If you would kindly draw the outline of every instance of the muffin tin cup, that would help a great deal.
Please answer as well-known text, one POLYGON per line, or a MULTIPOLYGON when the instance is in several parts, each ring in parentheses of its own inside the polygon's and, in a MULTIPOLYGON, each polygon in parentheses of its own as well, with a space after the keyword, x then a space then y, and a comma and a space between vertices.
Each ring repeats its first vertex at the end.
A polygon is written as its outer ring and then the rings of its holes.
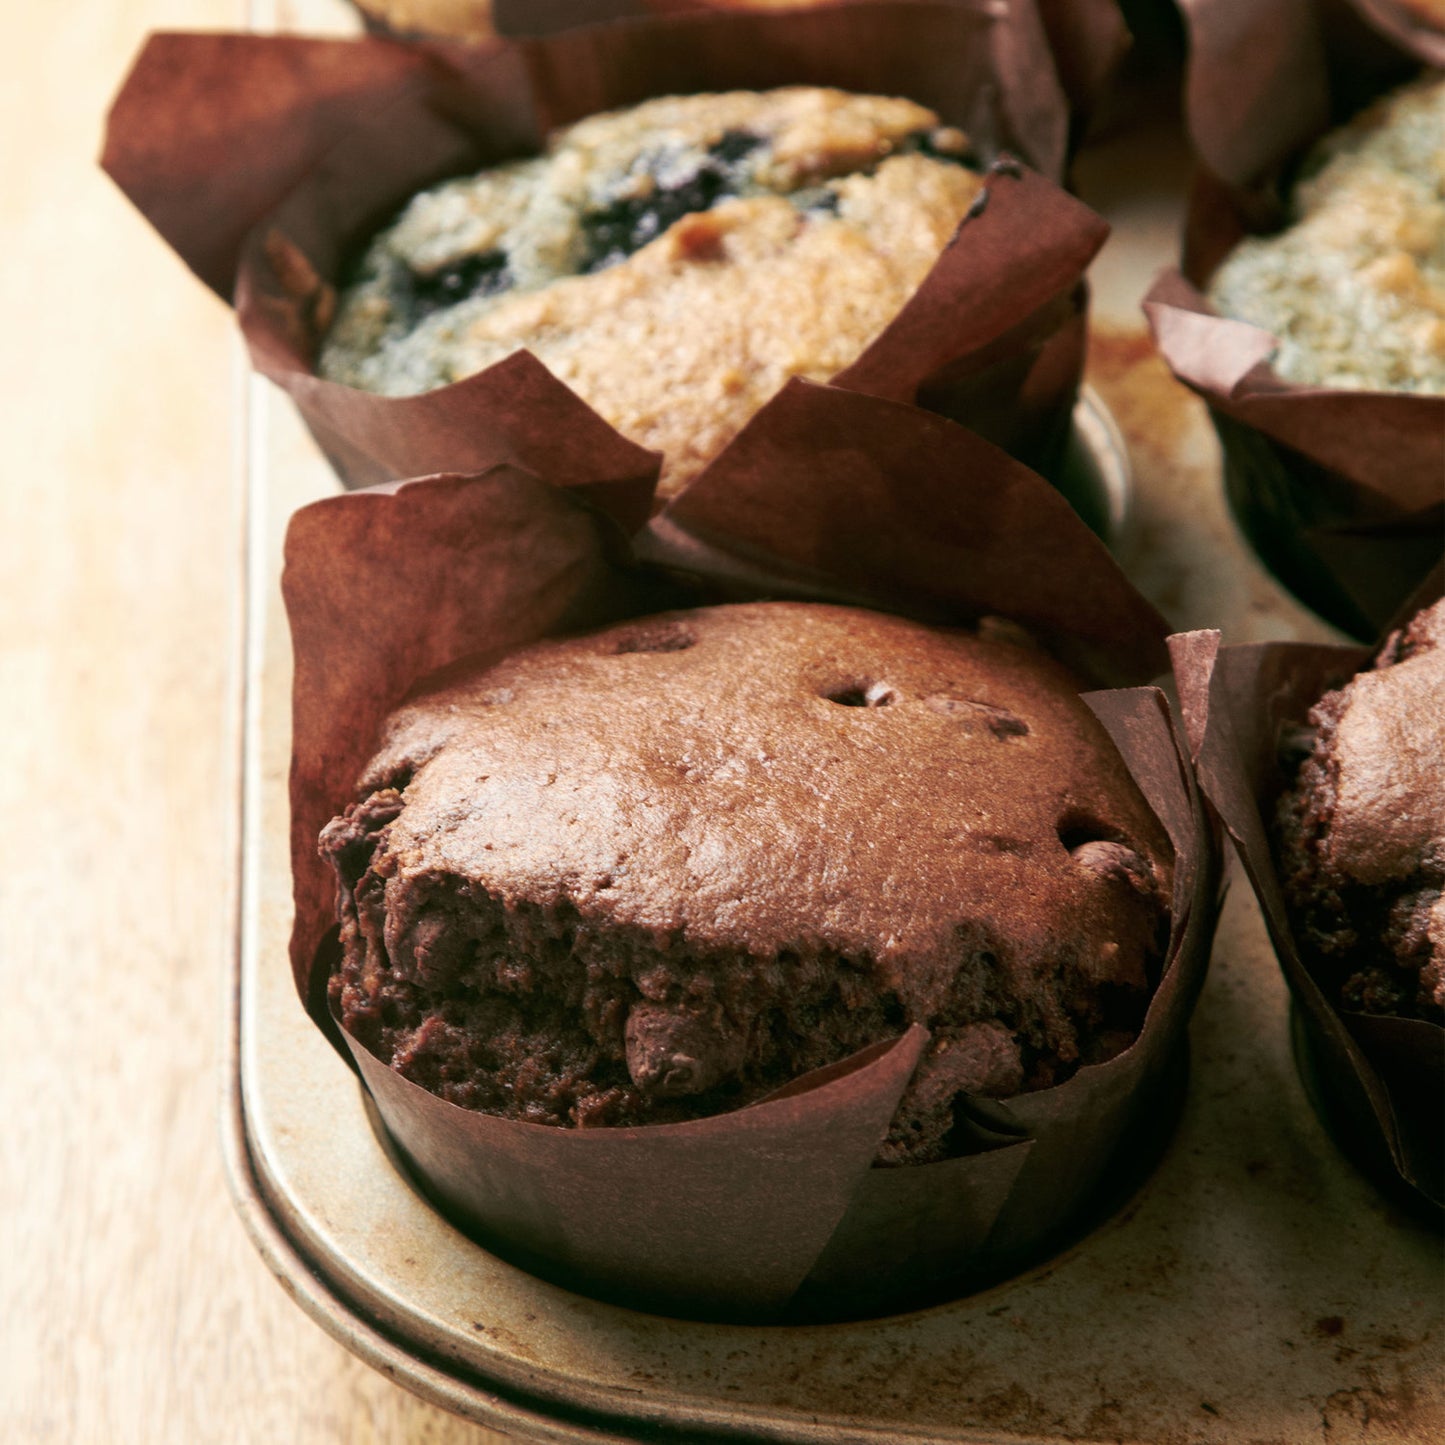
POLYGON ((485 1246, 557 1282, 633 1306, 709 1319, 818 1319, 887 1312, 958 1294, 1028 1264, 1070 1237, 1130 1188, 1166 1133, 1182 1067, 1185 1026, 1202 981, 1219 898, 1215 843, 1162 693, 1131 686, 1088 695, 1176 850, 1172 926, 1161 977, 1138 1040, 1115 1058, 1034 1095, 968 1102, 975 1152, 937 1164, 881 1171, 870 1166, 928 1035, 921 1027, 795 1082, 761 1103, 710 1119, 633 1129, 561 1130, 461 1111, 405 1080, 340 1033, 323 1000, 334 942, 333 885, 314 839, 351 790, 385 717, 425 675, 456 660, 669 607, 736 597, 789 596, 873 605, 940 623, 1001 616, 1029 628, 1097 680, 1135 682, 1153 676, 1166 657, 1163 623, 1125 579, 1103 546, 1043 480, 967 430, 916 408, 794 381, 760 413, 760 427, 735 441, 671 519, 665 547, 647 533, 648 564, 629 553, 636 521, 509 467, 344 494, 298 511, 288 531, 284 590, 294 641, 292 808, 295 982, 313 1017, 356 1065, 396 1152, 430 1198, 485 1246))
POLYGON ((987 192, 910 301, 835 384, 843 390, 927 405, 980 431, 1046 472, 1058 466, 1083 365, 1085 270, 1108 230, 1096 215, 1049 183, 1064 166, 1068 114, 1061 91, 1034 76, 1052 74, 1045 44, 999 43, 1008 22, 988 5, 908 1, 770 14, 696 15, 615 23, 551 36, 470 46, 219 35, 156 35, 144 49, 112 110, 103 164, 198 275, 235 305, 255 366, 289 393, 344 482, 352 487, 440 471, 473 471, 508 462, 574 485, 625 491, 645 510, 660 458, 626 440, 525 350, 467 379, 415 397, 387 398, 318 379, 313 360, 335 303, 334 284, 352 254, 411 194, 443 178, 538 150, 551 129, 589 114, 666 93, 810 83, 912 96, 968 131, 985 154, 1016 154, 1042 175, 1003 160, 987 177, 987 192))
POLYGON ((1295 1006, 1296 1057, 1313 1104, 1343 1150, 1393 1195, 1403 1194, 1437 1221, 1445 1218, 1445 1123, 1442 1113, 1442 1082, 1445 1078, 1445 1028, 1427 1021, 1353 1013, 1332 1004, 1305 966, 1289 917, 1269 831, 1276 803, 1287 783, 1277 755, 1283 729, 1304 722, 1308 711, 1325 692, 1340 686, 1370 661, 1370 650, 1279 642, 1221 647, 1216 632, 1195 632, 1171 638, 1183 712, 1192 743, 1200 786, 1220 817, 1253 886, 1295 1006))

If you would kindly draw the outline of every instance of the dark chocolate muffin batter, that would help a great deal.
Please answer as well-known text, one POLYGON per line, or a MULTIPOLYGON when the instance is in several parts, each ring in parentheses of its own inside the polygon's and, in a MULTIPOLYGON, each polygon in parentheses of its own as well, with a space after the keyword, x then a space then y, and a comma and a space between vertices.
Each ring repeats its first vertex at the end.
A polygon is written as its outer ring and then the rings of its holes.
POLYGON ((1407 629, 1392 636, 1371 670, 1360 673, 1344 688, 1326 694, 1310 713, 1305 756, 1277 811, 1277 831, 1282 879, 1306 962, 1335 1001, 1349 1010, 1445 1021, 1445 880, 1445 601, 1419 613, 1407 629))
POLYGON ((960 1091, 998 1098, 1048 1086, 1122 1051, 1136 1036, 1155 982, 1167 926, 1173 860, 1163 831, 1067 673, 1034 648, 842 607, 764 602, 665 615, 530 648, 449 680, 396 712, 351 806, 323 832, 321 848, 338 872, 343 961, 331 981, 332 1001, 348 1031, 406 1076, 454 1103, 522 1120, 584 1127, 677 1121, 742 1106, 803 1073, 923 1022, 933 1039, 895 1119, 879 1162, 923 1162, 948 1155, 960 1091))

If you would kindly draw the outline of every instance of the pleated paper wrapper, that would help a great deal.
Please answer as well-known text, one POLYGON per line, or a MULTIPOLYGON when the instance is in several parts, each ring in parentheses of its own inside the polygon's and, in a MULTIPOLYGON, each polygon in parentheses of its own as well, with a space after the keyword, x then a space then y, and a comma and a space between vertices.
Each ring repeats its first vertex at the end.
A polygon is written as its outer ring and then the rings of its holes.
MULTIPOLYGON (((445 4, 387 4, 382 0, 358 0, 364 20, 375 33, 409 39, 426 36, 480 39, 499 34, 511 36, 548 33, 578 26, 640 16, 794 8, 802 9, 852 3, 856 0, 797 0, 794 6, 763 0, 451 0, 445 4)), ((1041 26, 1058 79, 1077 117, 1083 119, 1096 104, 1129 44, 1129 33, 1116 0, 1014 0, 1000 30, 1015 31, 1032 51, 1041 26)), ((957 0, 960 5, 978 7, 978 0, 957 0)), ((1041 88, 1050 82, 1046 72, 1038 78, 1041 88)))
MULTIPOLYGON (((1280 761, 1280 744, 1285 731, 1304 724, 1310 708, 1328 691, 1340 687, 1371 661, 1372 648, 1289 643, 1220 646, 1218 632, 1197 632, 1172 638, 1181 702, 1193 746, 1200 785, 1218 813, 1253 886, 1294 1002, 1307 1050, 1306 1073, 1318 1096, 1321 1112, 1349 1152, 1388 1189, 1439 1217, 1445 1202, 1445 1029, 1429 1021, 1346 1011, 1329 998, 1308 969, 1288 910, 1269 829, 1275 806, 1288 781, 1280 761)), ((1412 600, 1424 605, 1440 592, 1438 571, 1412 600)))
POLYGON ((314 363, 348 259, 417 191, 442 179, 538 151, 551 131, 587 115, 664 94, 814 84, 911 97, 963 128, 986 159, 1005 158, 986 178, 987 199, 970 215, 901 313, 833 383, 848 392, 923 405, 972 427, 1034 466, 1052 472, 1062 459, 1083 363, 1086 293, 1082 275, 1107 234, 1103 221, 1054 185, 1066 162, 1068 111, 1040 34, 1014 32, 997 6, 940 0, 867 3, 771 14, 680 14, 476 45, 240 35, 154 35, 141 52, 111 111, 103 165, 198 277, 235 305, 255 366, 289 393, 345 484, 355 487, 439 471, 475 471, 506 463, 620 488, 656 475, 661 459, 626 439, 525 350, 469 378, 414 397, 384 397, 319 379, 314 363))
POLYGON ((298 511, 288 534, 284 587, 295 651, 292 847, 296 910, 292 960, 297 987, 316 1021, 355 1063, 390 1136, 428 1197, 485 1246, 546 1277, 617 1302, 696 1317, 759 1320, 842 1318, 927 1303, 1003 1276, 1059 1246, 1135 1183, 1168 1125, 1159 1108, 1182 1073, 1185 1028, 1207 961, 1219 890, 1215 842, 1162 693, 1142 684, 1167 667, 1166 626, 1058 494, 1036 475, 963 427, 902 403, 794 380, 673 506, 664 529, 640 530, 648 494, 506 465, 340 494, 298 511), (386 716, 425 676, 454 661, 677 606, 758 597, 814 598, 876 607, 944 624, 1007 616, 1104 689, 1089 695, 1176 850, 1172 924, 1161 980, 1135 1044, 1053 1088, 1007 1100, 967 1100, 974 1153, 923 1167, 877 1169, 872 1162, 929 1035, 918 1026, 739 1111, 692 1122, 625 1129, 564 1130, 467 1112, 430 1095, 342 1036, 326 1007, 325 978, 335 954, 335 882, 317 853, 317 833, 350 799, 386 716))

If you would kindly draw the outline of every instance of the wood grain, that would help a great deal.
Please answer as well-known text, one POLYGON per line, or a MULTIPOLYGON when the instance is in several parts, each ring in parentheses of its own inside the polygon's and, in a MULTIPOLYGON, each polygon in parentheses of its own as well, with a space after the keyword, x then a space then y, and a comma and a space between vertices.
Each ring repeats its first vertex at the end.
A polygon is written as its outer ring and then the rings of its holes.
POLYGON ((0 405, 8 463, 0 495, 0 720, 11 805, 0 882, 0 975, 7 1004, 0 1072, 0 1438, 21 1441, 405 1441, 494 1445, 503 1438, 427 1406, 356 1361, 299 1311, 269 1276, 233 1213, 222 1172, 217 1111, 223 989, 231 949, 236 885, 238 636, 242 555, 234 428, 237 354, 228 312, 184 272, 95 167, 105 107, 144 31, 154 27, 238 27, 248 19, 240 0, 79 0, 67 6, 8 8, 10 69, 0 99, 6 144, 0 148, 0 298, 7 324, 0 359, 0 405))

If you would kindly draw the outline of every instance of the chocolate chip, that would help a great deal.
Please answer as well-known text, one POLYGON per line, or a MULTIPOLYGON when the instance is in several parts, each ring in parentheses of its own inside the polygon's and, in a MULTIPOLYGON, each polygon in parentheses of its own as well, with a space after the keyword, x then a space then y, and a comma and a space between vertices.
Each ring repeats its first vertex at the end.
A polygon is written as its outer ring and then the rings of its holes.
POLYGON ((703 1093, 737 1070, 741 1063, 742 1041, 728 1038, 719 1030, 708 1027, 704 1020, 649 1003, 637 1003, 630 1009, 625 1026, 626 1063, 629 1075, 638 1088, 659 1097, 678 1097, 703 1093))
POLYGON ((840 706, 869 708, 887 707, 897 701, 897 692, 887 684, 880 682, 848 684, 824 693, 825 699, 840 706))
POLYGON ((696 644, 696 638, 692 630, 680 623, 661 623, 637 628, 617 639, 611 651, 615 655, 642 653, 668 653, 686 650, 696 644))
POLYGON ((1057 823, 1056 832, 1064 848, 1072 853, 1086 843, 1097 841, 1118 841, 1118 832, 1084 810, 1071 808, 1057 823))

